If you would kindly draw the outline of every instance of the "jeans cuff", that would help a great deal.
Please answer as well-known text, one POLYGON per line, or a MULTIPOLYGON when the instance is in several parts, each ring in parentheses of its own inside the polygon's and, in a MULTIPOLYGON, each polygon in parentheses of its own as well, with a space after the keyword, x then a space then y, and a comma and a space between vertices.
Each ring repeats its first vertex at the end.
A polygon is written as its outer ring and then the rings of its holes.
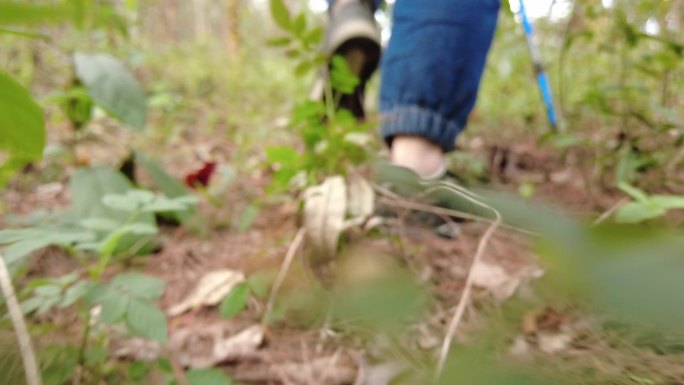
POLYGON ((445 119, 441 114, 429 109, 417 106, 400 106, 387 111, 383 112, 382 135, 389 146, 393 138, 399 135, 414 135, 423 137, 439 145, 446 152, 454 150, 456 138, 463 129, 459 123, 445 119))

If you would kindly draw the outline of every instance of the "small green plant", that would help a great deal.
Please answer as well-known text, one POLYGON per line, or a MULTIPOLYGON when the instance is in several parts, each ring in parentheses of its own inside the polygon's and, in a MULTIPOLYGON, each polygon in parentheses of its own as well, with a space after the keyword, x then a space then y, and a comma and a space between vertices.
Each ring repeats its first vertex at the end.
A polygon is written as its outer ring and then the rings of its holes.
POLYGON ((328 65, 328 59, 319 49, 321 39, 323 35, 321 27, 308 27, 306 14, 291 15, 289 10, 281 0, 271 0, 272 17, 285 36, 270 41, 270 45, 284 48, 287 56, 297 62, 294 72, 299 77, 320 69, 325 80, 325 97, 320 100, 308 100, 298 103, 292 111, 290 125, 299 135, 303 143, 304 152, 288 146, 267 148, 266 155, 275 172, 273 183, 276 188, 286 188, 293 183, 298 187, 318 183, 324 175, 345 174, 351 166, 361 163, 368 158, 368 147, 372 140, 369 134, 369 124, 360 124, 349 111, 337 109, 341 95, 353 93, 360 80, 353 74, 342 57, 333 57, 328 65))
MULTIPOLYGON (((59 278, 34 280, 24 289, 22 309, 26 314, 34 313, 45 314, 55 308, 75 307, 85 323, 76 360, 61 361, 60 367, 80 367, 77 376, 102 377, 103 363, 89 360, 94 349, 106 352, 108 341, 102 334, 107 330, 98 326, 123 323, 127 332, 132 335, 163 343, 168 339, 165 314, 153 303, 163 294, 164 284, 162 280, 137 273, 125 273, 114 276, 108 283, 103 283, 103 274, 112 261, 119 261, 134 255, 142 248, 150 244, 158 232, 153 213, 185 212, 196 203, 196 198, 188 196, 170 198, 144 190, 130 188, 118 194, 109 194, 102 197, 99 202, 92 202, 88 199, 78 203, 87 205, 88 212, 79 212, 79 204, 74 204, 69 210, 55 216, 52 223, 20 229, 11 229, 0 231, 0 243, 10 244, 6 251, 10 261, 17 265, 32 251, 51 245, 63 247, 81 262, 82 269, 59 278), (77 220, 72 220, 74 213, 84 214, 77 220)), ((96 174, 77 174, 71 187, 79 187, 79 178, 85 178, 85 186, 92 187, 88 175, 107 176, 110 184, 119 180, 124 184, 125 178, 112 170, 102 168, 92 171, 96 174)), ((76 190, 74 195, 78 198, 90 192, 76 190)), ((54 378, 62 378, 52 373, 54 378)))
POLYGON ((678 209, 684 209, 684 197, 667 195, 649 195, 643 191, 636 188, 625 183, 621 183, 618 187, 624 192, 633 200, 622 206, 617 212, 615 216, 615 220, 620 223, 637 223, 664 216, 669 210, 678 209))

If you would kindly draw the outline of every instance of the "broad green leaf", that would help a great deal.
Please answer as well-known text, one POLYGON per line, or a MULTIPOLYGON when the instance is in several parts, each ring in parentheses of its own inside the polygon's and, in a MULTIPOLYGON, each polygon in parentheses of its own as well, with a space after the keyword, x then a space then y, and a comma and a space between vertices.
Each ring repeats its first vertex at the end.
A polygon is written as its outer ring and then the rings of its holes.
POLYGON ((123 226, 117 230, 124 235, 128 233, 138 235, 152 235, 157 234, 158 230, 156 226, 144 223, 132 223, 123 226))
POLYGON ((2 185, 12 173, 30 161, 41 160, 46 141, 43 112, 30 95, 28 91, 0 69, 0 185, 2 185))
POLYGON ((144 91, 134 77, 120 61, 111 56, 103 54, 93 54, 75 53, 74 58, 77 76, 85 85, 94 101, 119 120, 139 130, 144 130, 147 120, 146 97, 144 91))
POLYGON ((629 202, 620 208, 616 214, 615 219, 617 223, 638 223, 650 219, 659 217, 665 214, 666 210, 662 206, 645 204, 640 202, 629 202))
POLYGON ((32 297, 27 300, 22 302, 20 305, 23 314, 29 314, 34 312, 40 308, 43 302, 43 299, 39 297, 32 297))
POLYGON ((155 194, 149 191, 140 189, 135 189, 133 190, 129 190, 126 194, 127 197, 132 200, 139 203, 141 205, 147 204, 153 202, 156 198, 155 194))
MULTIPOLYGON (((136 152, 135 155, 136 162, 142 166, 152 179, 157 188, 159 188, 164 195, 170 198, 190 197, 188 191, 182 183, 177 179, 168 174, 158 162, 140 152, 136 152)), ((188 208, 185 210, 171 213, 176 219, 182 223, 184 223, 191 217, 194 212, 194 208, 188 208)))
POLYGON ((32 4, 29 2, 20 2, 4 0, 0 2, 0 25, 23 25, 57 23, 67 20, 74 15, 71 9, 67 7, 65 3, 59 4, 32 4))
POLYGON ((17 262, 24 257, 28 255, 34 251, 41 249, 48 246, 52 243, 52 239, 40 238, 38 239, 33 239, 20 241, 11 245, 4 250, 4 256, 6 264, 12 264, 17 262))
POLYGON ((311 46, 316 46, 320 44, 322 40, 324 34, 324 30, 322 27, 318 27, 313 29, 308 32, 304 39, 305 39, 306 43, 311 46))
POLYGON ((655 195, 651 197, 651 201, 655 204, 661 206, 666 209, 684 209, 684 197, 680 196, 655 195))
POLYGON ((271 147, 266 149, 265 152, 268 160, 272 163, 278 163, 284 167, 293 166, 297 164, 299 160, 299 153, 292 148, 282 146, 284 147, 271 147))
POLYGON ((105 292, 101 299, 101 303, 102 309, 101 314, 101 318, 104 323, 111 324, 117 323, 123 320, 129 306, 130 298, 115 290, 108 288, 105 292))
POLYGON ((241 313, 246 308, 250 293, 250 286, 244 282, 235 287, 231 291, 223 300, 219 308, 219 311, 222 317, 227 318, 233 317, 241 313))
MULTIPOLYGON (((102 203, 102 198, 112 194, 123 195, 133 187, 128 179, 120 172, 104 166, 80 169, 72 176, 70 183, 71 198, 70 213, 74 218, 107 218, 119 223, 125 223, 130 220, 131 213, 125 211, 115 210, 102 203)), ((123 236, 119 235, 115 246, 114 253, 123 252, 138 244, 145 236, 129 234, 123 236)), ((136 222, 154 226, 156 222, 152 213, 141 213, 136 218, 136 222)))
POLYGON ((112 231, 117 228, 120 224, 115 221, 107 218, 90 218, 82 220, 78 223, 82 226, 90 230, 101 232, 107 232, 112 231))
POLYGON ((72 198, 70 208, 74 217, 79 218, 107 218, 124 223, 131 214, 111 209, 102 203, 103 197, 115 194, 122 195, 133 188, 130 182, 124 175, 117 171, 104 166, 97 167, 80 169, 72 176, 70 183, 70 190, 72 198))
POLYGON ((626 183, 622 182, 618 184, 618 188, 627 194, 633 199, 638 202, 645 203, 649 202, 650 200, 647 194, 644 192, 626 183))
POLYGON ((50 284, 48 285, 44 285, 37 287, 34 291, 35 294, 39 296, 56 296, 61 294, 62 290, 63 289, 59 286, 50 284))
POLYGON ((276 47, 284 47, 289 45, 293 41, 289 38, 287 37, 283 37, 281 38, 276 38, 268 40, 267 43, 269 46, 276 47))
POLYGON ((139 206, 139 201, 138 203, 135 199, 131 199, 128 195, 118 194, 112 194, 102 197, 102 203, 111 209, 129 212, 133 212, 137 210, 139 206))
POLYGON ((294 34, 298 36, 302 36, 306 31, 307 25, 307 21, 305 13, 300 13, 295 19, 292 25, 292 29, 294 34))
POLYGON ((29 239, 41 237, 43 233, 39 229, 29 228, 24 229, 8 229, 0 231, 0 244, 7 244, 29 239))
POLYGON ((157 278, 156 278, 137 273, 125 273, 115 276, 111 281, 110 285, 120 292, 127 293, 134 297, 138 298, 154 300, 159 298, 163 294, 165 282, 157 278))
POLYGON ((170 212, 186 210, 187 206, 181 203, 174 200, 163 197, 157 197, 154 201, 147 204, 142 207, 142 211, 147 212, 170 212))
POLYGON ((277 26, 278 26, 284 30, 289 31, 291 28, 292 23, 291 19, 291 15, 289 10, 285 4, 283 0, 270 0, 270 7, 271 15, 277 26))
POLYGON ((64 295, 60 304, 61 307, 67 307, 73 305, 77 301, 85 296, 88 292, 92 284, 93 283, 83 281, 75 284, 70 287, 65 291, 64 295))
POLYGON ((227 375, 221 371, 213 368, 207 369, 194 369, 187 372, 186 374, 188 385, 232 385, 233 383, 231 379, 227 375))
POLYGON ((165 343, 168 338, 168 333, 167 322, 165 316, 156 306, 149 302, 137 299, 131 299, 126 314, 126 324, 130 331, 141 337, 165 343))

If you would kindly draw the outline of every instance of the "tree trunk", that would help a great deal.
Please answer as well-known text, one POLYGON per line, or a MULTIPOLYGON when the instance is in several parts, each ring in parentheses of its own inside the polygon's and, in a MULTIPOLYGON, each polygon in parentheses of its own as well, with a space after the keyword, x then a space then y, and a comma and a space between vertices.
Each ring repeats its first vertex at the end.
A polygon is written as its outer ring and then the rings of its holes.
POLYGON ((227 0, 227 8, 228 20, 227 24, 228 28, 227 33, 227 40, 229 52, 232 58, 236 58, 239 56, 241 44, 240 29, 240 21, 239 17, 240 13, 240 4, 239 0, 227 0))

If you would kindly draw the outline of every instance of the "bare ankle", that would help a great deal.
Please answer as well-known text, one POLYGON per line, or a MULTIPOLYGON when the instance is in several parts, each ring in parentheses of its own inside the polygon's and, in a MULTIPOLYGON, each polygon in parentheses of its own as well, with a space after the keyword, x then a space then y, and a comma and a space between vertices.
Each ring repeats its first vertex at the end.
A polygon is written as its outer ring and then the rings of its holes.
POLYGON ((391 159, 394 164, 409 168, 425 179, 434 179, 438 178, 444 174, 446 170, 446 160, 442 148, 438 145, 420 136, 398 136, 393 139, 391 151, 391 159))

